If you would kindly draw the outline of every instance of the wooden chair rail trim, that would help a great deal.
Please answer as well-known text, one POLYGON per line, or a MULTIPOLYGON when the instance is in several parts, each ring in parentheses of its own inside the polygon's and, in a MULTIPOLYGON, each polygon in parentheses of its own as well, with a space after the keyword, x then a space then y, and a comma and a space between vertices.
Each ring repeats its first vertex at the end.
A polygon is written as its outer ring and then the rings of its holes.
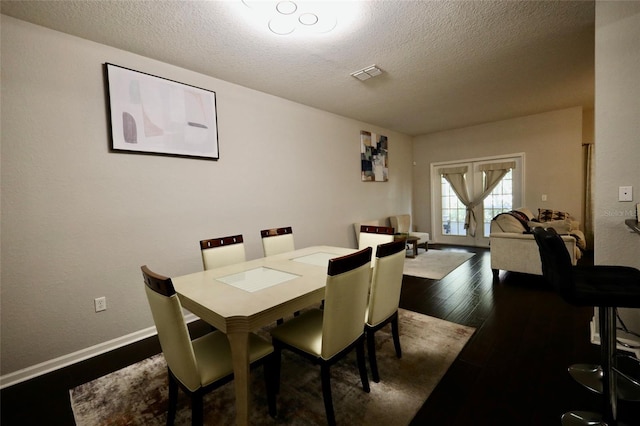
POLYGON ((164 296, 170 297, 176 294, 173 284, 170 278, 162 276, 153 272, 145 265, 141 267, 144 280, 146 285, 152 290, 164 296))
POLYGON ((399 241, 388 242, 390 243, 381 244, 377 246, 376 255, 377 258, 382 258, 405 250, 405 240, 397 240, 399 241))
POLYGON ((360 232, 372 233, 381 234, 386 234, 393 235, 394 233, 394 228, 392 227, 379 226, 369 225, 361 225, 360 232))
POLYGON ((218 247, 231 245, 234 244, 243 243, 243 235, 234 235, 236 236, 231 236, 209 239, 200 241, 200 246, 201 250, 218 247))
POLYGON ((283 227, 281 228, 275 228, 262 230, 260 231, 262 239, 263 238, 275 236, 281 235, 292 234, 292 227, 283 227))
POLYGON ((351 254, 329 260, 328 269, 328 275, 333 276, 355 269, 371 261, 372 247, 367 247, 362 250, 351 254))

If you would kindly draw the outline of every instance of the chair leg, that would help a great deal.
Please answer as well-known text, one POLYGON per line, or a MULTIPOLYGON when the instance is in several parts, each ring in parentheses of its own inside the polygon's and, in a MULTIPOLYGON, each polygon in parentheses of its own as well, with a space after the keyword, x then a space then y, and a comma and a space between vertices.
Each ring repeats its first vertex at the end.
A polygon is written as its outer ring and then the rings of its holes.
POLYGON ((397 358, 401 358, 402 354, 399 336, 399 330, 398 313, 396 312, 391 322, 392 330, 392 334, 397 358))
POLYGON ((203 394, 200 390, 193 393, 191 397, 192 409, 192 426, 203 426, 203 394))
POLYGON ((169 388, 168 403, 169 403, 166 426, 173 426, 175 422, 176 411, 177 407, 178 389, 178 384, 176 380, 168 368, 168 376, 169 388))
POLYGON ((273 354, 271 355, 273 358, 273 373, 274 395, 278 394, 280 390, 281 365, 281 357, 282 349, 275 339, 273 342, 274 350, 273 354))
POLYGON ((358 366, 360 374, 363 390, 368 393, 370 392, 370 389, 367 372, 365 360, 364 333, 358 341, 356 345, 356 350, 358 366))
POLYGON ((375 332, 371 329, 368 328, 366 332, 367 348, 370 368, 371 368, 372 377, 373 381, 377 383, 380 381, 378 369, 377 365, 375 343, 375 332))
POLYGON ((272 418, 277 417, 276 394, 276 364, 275 353, 270 354, 263 364, 263 369, 266 388, 268 405, 269 413, 272 418))
POLYGON ((335 426, 336 424, 333 405, 332 400, 331 385, 330 380, 330 368, 328 364, 322 362, 321 367, 321 377, 323 397, 324 401, 325 409, 327 420, 328 426, 335 426))

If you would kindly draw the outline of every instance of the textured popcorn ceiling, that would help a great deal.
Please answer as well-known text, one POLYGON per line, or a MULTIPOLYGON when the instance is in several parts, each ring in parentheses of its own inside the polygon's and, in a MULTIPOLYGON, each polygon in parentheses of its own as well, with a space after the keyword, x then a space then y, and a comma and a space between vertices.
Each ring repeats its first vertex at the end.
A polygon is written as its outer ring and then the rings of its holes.
POLYGON ((2 1, 0 10, 3 14, 135 53, 324 110, 408 134, 416 135, 579 105, 592 108, 594 93, 594 1, 361 1, 339 2, 355 8, 355 18, 349 23, 340 20, 334 32, 304 37, 275 35, 263 27, 255 27, 245 17, 247 8, 239 1, 2 1), (385 74, 363 82, 351 77, 350 73, 373 64, 381 68, 385 74))

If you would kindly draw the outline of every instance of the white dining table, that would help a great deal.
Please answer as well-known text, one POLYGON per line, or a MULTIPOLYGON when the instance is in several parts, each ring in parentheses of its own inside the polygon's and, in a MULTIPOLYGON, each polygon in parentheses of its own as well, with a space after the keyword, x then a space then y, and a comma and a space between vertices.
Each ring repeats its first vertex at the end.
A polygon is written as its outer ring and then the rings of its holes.
POLYGON ((249 333, 275 322, 279 319, 323 300, 329 259, 353 253, 356 249, 327 246, 314 246, 289 252, 172 278, 173 284, 183 306, 188 310, 227 335, 230 343, 233 362, 237 425, 249 425, 250 399, 249 393, 250 377, 248 346, 249 333))

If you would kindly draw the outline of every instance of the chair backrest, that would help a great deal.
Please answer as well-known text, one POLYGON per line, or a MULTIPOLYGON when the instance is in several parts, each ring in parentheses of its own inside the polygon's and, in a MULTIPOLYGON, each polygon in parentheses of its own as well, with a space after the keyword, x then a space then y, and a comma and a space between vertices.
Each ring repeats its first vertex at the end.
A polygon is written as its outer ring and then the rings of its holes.
POLYGON ((242 235, 231 236, 209 239, 200 241, 200 245, 203 265, 204 269, 207 270, 236 263, 244 262, 246 259, 245 249, 242 235))
POLYGON ((543 275, 546 280, 550 282, 558 293, 567 301, 571 300, 574 290, 571 259, 564 242, 554 228, 550 228, 535 227, 533 230, 534 237, 539 248, 543 275))
POLYGON ((325 292, 321 355, 323 359, 329 359, 347 347, 361 336, 364 331, 364 320, 368 295, 371 269, 370 265, 372 249, 368 247, 355 253, 329 260, 325 292))
POLYGON ((282 228, 277 228, 261 230, 260 233, 261 233, 264 256, 269 256, 295 250, 293 234, 292 233, 292 227, 284 227, 282 228))
POLYGON ((405 245, 404 241, 396 241, 390 243, 382 244, 377 247, 376 256, 377 260, 373 270, 366 319, 367 324, 374 326, 385 320, 398 310, 402 283, 405 254, 405 245))
POLYGON ((187 326, 184 320, 181 304, 176 293, 171 279, 154 273, 146 265, 141 267, 142 272, 145 283, 145 289, 163 353, 168 366, 179 381, 186 386, 189 390, 194 391, 201 387, 201 381, 192 344, 187 326))
MULTIPOLYGON (((394 241, 394 229, 391 227, 367 225, 362 225, 360 229, 359 246, 359 250, 370 247, 375 251, 378 245, 394 241)), ((372 266, 375 266, 376 259, 375 256, 372 260, 372 266)))
POLYGON ((405 214, 401 215, 392 216, 389 218, 391 226, 395 229, 395 232, 400 233, 408 233, 412 231, 411 226, 411 214, 405 214))

